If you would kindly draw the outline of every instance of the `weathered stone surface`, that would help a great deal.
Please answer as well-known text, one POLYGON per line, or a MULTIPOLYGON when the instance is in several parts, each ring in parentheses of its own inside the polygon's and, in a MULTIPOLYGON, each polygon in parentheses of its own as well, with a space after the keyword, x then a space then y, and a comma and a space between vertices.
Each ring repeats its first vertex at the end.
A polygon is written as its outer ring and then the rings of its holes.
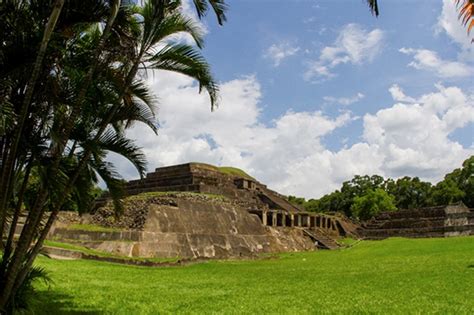
POLYGON ((362 226, 358 231, 361 236, 372 239, 378 239, 395 236, 408 237, 444 237, 474 234, 474 212, 466 207, 463 203, 450 205, 399 211, 382 213, 362 226))
POLYGON ((125 201, 125 212, 123 217, 117 221, 110 209, 104 208, 94 215, 94 222, 111 227, 128 227, 128 230, 103 232, 72 230, 57 228, 53 236, 57 239, 74 240, 88 247, 122 255, 146 257, 178 257, 182 258, 215 257, 223 258, 232 257, 252 256, 258 253, 307 250, 315 248, 313 242, 300 231, 288 228, 284 229, 265 227, 257 216, 248 212, 230 200, 198 194, 171 194, 164 196, 156 196, 148 198, 130 198, 125 201), (134 215, 145 218, 139 227, 135 223, 134 215))
MULTIPOLYGON (((189 163, 185 164, 158 168, 154 172, 150 173, 143 179, 128 181, 126 189, 129 196, 150 192, 192 192, 206 194, 213 194, 225 196, 247 209, 259 209, 267 207, 274 209, 279 209, 291 212, 302 211, 299 207, 291 203, 283 196, 269 189, 263 184, 253 179, 236 176, 223 173, 215 166, 202 163, 189 163)), ((101 198, 97 203, 97 209, 106 203, 106 198, 101 198)))
POLYGON ((80 241, 90 247, 130 256, 195 258, 202 257, 231 257, 250 256, 258 253, 307 250, 315 249, 315 240, 334 238, 351 234, 353 229, 351 223, 335 216, 303 212, 299 207, 290 203, 285 196, 279 194, 248 176, 237 176, 223 173, 215 166, 199 163, 190 163, 174 166, 159 168, 142 179, 128 182, 127 189, 129 197, 124 200, 125 213, 118 220, 110 203, 104 197, 98 204, 98 208, 89 221, 93 224, 122 230, 122 232, 103 232, 69 231, 62 226, 57 228, 53 236, 60 239, 80 241))

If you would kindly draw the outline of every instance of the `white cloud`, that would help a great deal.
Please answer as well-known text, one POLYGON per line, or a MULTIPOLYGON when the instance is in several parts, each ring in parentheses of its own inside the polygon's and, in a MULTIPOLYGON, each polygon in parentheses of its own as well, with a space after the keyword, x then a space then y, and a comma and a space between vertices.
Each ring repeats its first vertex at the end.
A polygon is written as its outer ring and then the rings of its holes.
POLYGON ((396 84, 393 84, 389 89, 389 91, 393 99, 396 101, 408 103, 414 103, 415 101, 415 99, 411 97, 405 95, 402 89, 396 84))
POLYGON ((461 161, 474 152, 473 150, 464 148, 458 143, 448 138, 453 131, 474 122, 474 101, 473 96, 467 96, 458 87, 449 87, 437 86, 438 92, 427 94, 417 99, 415 104, 404 104, 398 103, 388 108, 380 110, 375 115, 367 114, 364 118, 364 140, 384 156, 383 172, 389 176, 417 175, 431 181, 439 180, 442 175, 460 165, 461 161))
POLYGON ((361 100, 365 97, 365 95, 359 92, 357 94, 351 97, 338 97, 340 98, 329 96, 324 96, 323 99, 326 102, 332 104, 337 104, 345 106, 347 106, 360 101, 361 100))
POLYGON ((439 77, 443 78, 447 78, 464 77, 471 76, 474 72, 474 68, 464 63, 456 61, 450 61, 444 60, 439 57, 436 52, 429 50, 423 49, 401 48, 399 51, 404 54, 413 55, 413 61, 408 64, 411 67, 421 70, 425 70, 433 72, 439 77))
POLYGON ((336 75, 330 71, 340 64, 350 63, 357 65, 370 62, 380 53, 384 36, 384 33, 379 29, 375 29, 370 32, 361 28, 358 24, 348 24, 343 27, 333 45, 324 47, 321 52, 318 60, 310 62, 307 70, 305 74, 305 79, 310 80, 314 78, 330 78, 336 75))
POLYGON ((456 8, 455 2, 452 0, 443 0, 443 4, 442 11, 438 19, 436 27, 436 33, 444 33, 462 48, 461 49, 460 60, 472 61, 474 57, 474 47, 471 43, 471 39, 467 33, 467 29, 463 26, 461 22, 458 18, 458 12, 456 8))
MULTIPOLYGON (((385 176, 419 176, 426 180, 438 180, 447 172, 460 165, 462 161, 474 152, 474 148, 466 148, 450 138, 451 133, 474 122, 474 99, 458 88, 438 86, 438 90, 415 99, 404 94, 398 86, 391 90, 401 92, 394 95, 414 100, 414 104, 395 104, 372 114, 365 114, 363 121, 363 133, 360 142, 338 150, 329 150, 321 139, 349 123, 355 118, 348 112, 341 113, 335 117, 330 117, 318 111, 308 112, 289 111, 270 123, 263 123, 261 117, 261 89, 256 77, 250 76, 226 82, 221 85, 221 106, 211 114, 207 95, 197 93, 197 87, 192 80, 176 74, 158 73, 150 83, 160 98, 161 104, 159 114, 161 128, 157 137, 142 126, 136 126, 129 133, 143 147, 150 163, 150 169, 161 166, 192 161, 198 161, 221 165, 230 165, 243 168, 270 187, 282 193, 309 197, 318 197, 339 188, 342 181, 348 180, 356 174, 379 174, 385 176)), ((131 167, 119 160, 119 170, 128 178, 136 176, 131 167)))
POLYGON ((300 49, 299 47, 296 47, 288 42, 279 42, 281 43, 271 45, 265 52, 264 57, 271 60, 273 63, 273 67, 278 67, 282 62, 284 60, 298 53, 300 49))

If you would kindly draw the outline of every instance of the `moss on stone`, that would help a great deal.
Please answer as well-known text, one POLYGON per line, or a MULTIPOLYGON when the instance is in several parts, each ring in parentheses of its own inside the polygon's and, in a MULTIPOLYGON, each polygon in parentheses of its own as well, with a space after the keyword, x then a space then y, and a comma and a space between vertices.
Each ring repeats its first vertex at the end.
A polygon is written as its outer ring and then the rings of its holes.
POLYGON ((200 197, 204 196, 210 199, 225 200, 229 199, 228 198, 222 195, 214 194, 200 193, 190 192, 171 191, 169 192, 148 192, 130 196, 124 200, 129 201, 138 200, 138 201, 156 197, 192 197, 200 197))
POLYGON ((73 230, 91 231, 94 232, 114 232, 121 231, 120 229, 107 227, 91 224, 72 224, 67 227, 67 228, 73 230))
POLYGON ((238 168, 226 166, 222 167, 218 167, 219 171, 222 173, 229 175, 241 177, 248 179, 255 180, 255 179, 244 171, 238 168))

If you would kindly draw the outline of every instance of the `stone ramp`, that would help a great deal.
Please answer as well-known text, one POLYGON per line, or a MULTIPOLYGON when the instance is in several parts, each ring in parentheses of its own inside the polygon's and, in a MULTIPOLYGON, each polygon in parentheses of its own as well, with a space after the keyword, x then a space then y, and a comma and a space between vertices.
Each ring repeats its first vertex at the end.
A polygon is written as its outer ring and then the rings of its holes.
POLYGON ((78 250, 66 249, 50 246, 44 246, 42 249, 42 253, 48 257, 53 259, 64 260, 76 260, 81 259, 112 263, 135 266, 146 267, 168 267, 186 265, 207 261, 209 259, 180 259, 173 261, 157 261, 142 259, 132 259, 128 257, 111 256, 107 256, 88 254, 78 250))
POLYGON ((313 241, 317 242, 317 247, 319 248, 333 250, 333 249, 337 249, 340 247, 336 242, 336 241, 329 237, 321 230, 316 228, 317 229, 303 229, 303 232, 313 240, 313 241))
POLYGON ((269 204, 270 208, 277 208, 291 212, 299 211, 303 210, 299 207, 291 203, 283 196, 282 196, 275 192, 265 187, 259 185, 258 189, 260 198, 263 199, 264 203, 269 204))

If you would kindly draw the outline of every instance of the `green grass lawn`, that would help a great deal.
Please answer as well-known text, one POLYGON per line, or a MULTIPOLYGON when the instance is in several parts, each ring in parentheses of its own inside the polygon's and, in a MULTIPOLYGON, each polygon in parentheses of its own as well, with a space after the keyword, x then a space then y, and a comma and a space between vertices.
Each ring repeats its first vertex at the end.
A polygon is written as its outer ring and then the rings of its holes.
POLYGON ((215 261, 180 267, 154 268, 125 266, 91 261, 62 261, 40 258, 37 263, 51 273, 54 283, 48 291, 43 285, 38 285, 42 302, 35 306, 36 314, 59 314, 63 313, 90 314, 108 313, 112 314, 205 313, 259 314, 266 313, 300 314, 311 313, 342 313, 411 314, 415 313, 474 314, 474 236, 444 239, 390 239, 383 241, 364 241, 344 250, 283 254, 276 259, 245 261, 215 261))

